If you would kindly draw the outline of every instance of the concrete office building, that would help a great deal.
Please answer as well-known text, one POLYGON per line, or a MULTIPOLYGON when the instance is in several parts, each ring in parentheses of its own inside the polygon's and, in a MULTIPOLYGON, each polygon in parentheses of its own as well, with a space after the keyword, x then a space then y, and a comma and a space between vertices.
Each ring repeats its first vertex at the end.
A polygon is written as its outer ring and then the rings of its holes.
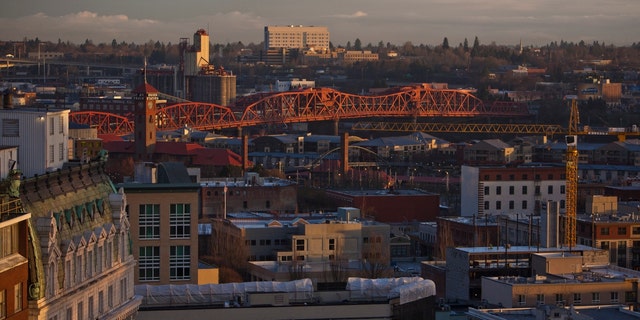
POLYGON ((276 48, 293 49, 303 49, 328 50, 330 45, 330 40, 328 27, 320 26, 287 25, 289 26, 264 26, 264 41, 265 51, 276 48))

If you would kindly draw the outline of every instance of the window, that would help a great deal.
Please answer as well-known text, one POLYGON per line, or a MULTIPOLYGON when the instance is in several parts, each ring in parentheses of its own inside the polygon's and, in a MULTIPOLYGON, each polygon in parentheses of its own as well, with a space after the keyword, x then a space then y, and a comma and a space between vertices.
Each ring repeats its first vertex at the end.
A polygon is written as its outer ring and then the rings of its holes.
POLYGON ((160 262, 160 253, 159 247, 155 246, 149 246, 145 247, 140 247, 139 252, 139 262, 138 260, 139 268, 139 281, 150 281, 159 280, 160 262))
POLYGON ((63 161, 64 159, 64 145, 63 143, 59 143, 59 161, 63 161))
POLYGON ((489 210, 490 209, 490 205, 489 201, 485 201, 484 204, 484 208, 485 210, 489 210))
POLYGON ((559 204, 561 209, 564 209, 566 206, 566 200, 560 200, 560 203, 559 204))
POLYGON ((581 293, 574 293, 573 296, 573 303, 576 304, 581 304, 581 293))
POLYGON ((302 239, 297 239, 296 242, 296 250, 299 251, 305 251, 305 241, 302 239))
POLYGON ((98 310, 99 314, 103 314, 105 312, 104 305, 104 295, 103 291, 99 291, 98 306, 98 310))
POLYGON ((515 187, 513 186, 509 186, 509 194, 511 195, 515 194, 515 187))
POLYGON ((559 293, 560 294, 556 294, 556 304, 560 304, 564 303, 564 301, 563 294, 559 293))
POLYGON ((514 174, 510 174, 509 176, 509 180, 513 181, 514 179, 515 181, 515 175, 514 174))
POLYGON ((501 201, 496 201, 496 210, 501 210, 501 201))
POLYGON ((14 253, 18 252, 18 225, 14 224, 0 229, 0 259, 1 259, 14 253))
POLYGON ((605 250, 609 250, 610 246, 609 241, 602 241, 601 244, 601 249, 605 250))
POLYGON ((6 307, 6 290, 1 290, 0 293, 0 319, 5 319, 7 314, 6 307))
POLYGON ((509 209, 512 210, 515 208, 515 204, 513 200, 510 200, 508 206, 509 204, 509 209))
POLYGON ((484 189, 484 195, 489 195, 490 193, 490 188, 487 186, 485 186, 484 189))
POLYGON ((94 319, 94 297, 92 296, 91 295, 88 299, 88 319, 94 319))
POLYGON ((619 298, 618 297, 618 292, 610 292, 610 302, 613 303, 617 303, 619 298))
POLYGON ((113 307, 113 287, 114 286, 110 285, 108 287, 107 301, 107 305, 109 308, 113 307))
POLYGON ((502 179, 502 178, 501 174, 497 174, 499 175, 496 175, 496 179, 497 181, 501 181, 502 179))
POLYGON ((81 300, 77 305, 77 320, 83 320, 83 303, 81 300))
POLYGON ((501 195, 501 186, 497 186, 496 189, 496 195, 501 195))
POLYGON ((170 265, 170 280, 190 280, 190 265, 191 259, 190 250, 190 246, 170 246, 170 255, 169 259, 170 265))
POLYGON ((54 156, 55 154, 54 149, 54 145, 49 145, 49 163, 53 163, 54 161, 54 156))
POLYGON ((528 175, 527 174, 523 174, 522 176, 522 180, 528 180, 528 175))
POLYGON ((610 231, 609 233, 609 227, 601 227, 600 232, 601 235, 609 235, 610 231))
POLYGON ((243 209, 247 209, 248 207, 248 203, 245 199, 245 201, 243 201, 243 209))
POLYGON ((14 313, 17 312, 21 311, 23 307, 23 288, 22 283, 19 283, 14 285, 14 313))
POLYGON ((548 192, 546 193, 550 194, 553 194, 553 186, 551 185, 548 186, 548 192))
POLYGON ((534 180, 540 180, 541 179, 539 174, 535 174, 534 176, 534 180))
POLYGON ((526 301, 525 296, 526 295, 520 294, 518 296, 518 305, 522 306, 526 305, 526 301))
POLYGON ((626 227, 618 227, 618 230, 617 231, 618 235, 625 235, 627 234, 627 230, 626 227))
POLYGON ((592 295, 592 303, 599 303, 600 301, 600 294, 597 292, 593 292, 592 295))
POLYGON ((17 119, 3 119, 2 122, 2 136, 5 137, 19 137, 19 120, 17 119))
POLYGON ((632 226, 632 234, 635 235, 640 235, 640 226, 632 226))
POLYGON ((553 174, 548 174, 547 180, 553 180, 553 174))
POLYGON ((58 133, 64 133, 64 118, 63 116, 59 116, 58 129, 58 133))
POLYGON ((561 185, 560 188, 560 194, 565 194, 566 192, 566 187, 565 185, 561 185))
POLYGON ((527 209, 528 204, 526 200, 523 200, 522 203, 522 209, 527 209))
POLYGON ((160 235, 160 204, 141 204, 139 208, 140 209, 139 220, 139 239, 159 239, 160 235))
POLYGON ((329 250, 335 250, 335 239, 329 239, 328 242, 329 246, 329 250))
POLYGON ((71 307, 68 307, 66 310, 66 320, 73 320, 73 311, 71 307))
POLYGON ((187 203, 183 204, 170 204, 170 237, 173 239, 183 239, 190 238, 191 213, 191 209, 190 204, 187 203))
POLYGON ((544 294, 537 294, 536 299, 536 303, 540 305, 544 305, 545 303, 545 298, 544 294))
POLYGON ((55 120, 52 116, 50 119, 49 117, 49 135, 53 135, 54 134, 55 126, 55 120))
POLYGON ((534 194, 537 196, 541 195, 540 194, 540 186, 535 186, 534 194))

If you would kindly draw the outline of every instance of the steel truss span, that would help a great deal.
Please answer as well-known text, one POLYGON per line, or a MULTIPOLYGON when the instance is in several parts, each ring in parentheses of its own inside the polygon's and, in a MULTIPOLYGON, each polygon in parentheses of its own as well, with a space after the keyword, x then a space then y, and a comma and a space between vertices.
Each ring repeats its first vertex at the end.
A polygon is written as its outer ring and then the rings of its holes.
MULTIPOLYGON (((498 102, 486 104, 465 90, 431 89, 426 86, 400 87, 386 94, 376 95, 356 95, 344 93, 330 88, 313 88, 297 91, 279 92, 267 94, 261 94, 253 99, 245 98, 240 100, 236 106, 228 107, 213 104, 194 102, 181 103, 158 109, 157 114, 158 128, 162 130, 174 130, 187 126, 195 129, 208 131, 230 128, 239 128, 258 125, 332 120, 337 121, 343 119, 381 117, 475 117, 479 116, 502 117, 525 117, 530 115, 525 105, 509 102, 498 102)), ((111 115, 109 125, 102 125, 99 115, 109 115, 103 112, 85 111, 71 112, 71 121, 97 127, 100 134, 113 134, 122 135, 133 132, 133 118, 111 115)))

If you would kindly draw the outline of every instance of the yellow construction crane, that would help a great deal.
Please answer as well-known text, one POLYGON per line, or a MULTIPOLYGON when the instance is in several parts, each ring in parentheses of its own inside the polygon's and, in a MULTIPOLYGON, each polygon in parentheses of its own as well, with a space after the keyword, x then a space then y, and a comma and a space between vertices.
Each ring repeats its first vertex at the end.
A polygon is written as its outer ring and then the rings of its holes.
POLYGON ((578 158, 577 139, 579 119, 579 114, 576 99, 571 99, 569 124, 565 141, 567 146, 566 155, 566 204, 565 235, 564 243, 571 248, 576 246, 576 225, 577 203, 578 175, 578 158))

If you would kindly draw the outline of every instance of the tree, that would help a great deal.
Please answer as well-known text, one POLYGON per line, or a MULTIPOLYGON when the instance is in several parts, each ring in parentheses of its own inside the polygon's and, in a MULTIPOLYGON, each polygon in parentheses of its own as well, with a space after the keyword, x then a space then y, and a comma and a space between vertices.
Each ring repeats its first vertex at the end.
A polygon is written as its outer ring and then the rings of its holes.
POLYGON ((463 46, 464 52, 468 52, 469 50, 469 45, 468 40, 466 37, 464 40, 463 46))
POLYGON ((357 38, 354 43, 354 49, 358 51, 362 50, 362 44, 360 39, 358 38, 357 38))
POLYGON ((449 42, 447 37, 444 37, 442 45, 442 48, 445 50, 449 49, 449 42))
POLYGON ((471 56, 475 57, 476 56, 479 54, 480 46, 479 40, 477 36, 476 36, 474 40, 473 46, 471 52, 471 56))
POLYGON ((390 257, 389 238, 381 235, 373 233, 369 238, 369 242, 365 247, 364 245, 362 251, 361 276, 364 278, 374 279, 379 278, 387 278, 393 276, 393 270, 390 266, 390 257), (386 238, 386 242, 382 240, 386 238))

